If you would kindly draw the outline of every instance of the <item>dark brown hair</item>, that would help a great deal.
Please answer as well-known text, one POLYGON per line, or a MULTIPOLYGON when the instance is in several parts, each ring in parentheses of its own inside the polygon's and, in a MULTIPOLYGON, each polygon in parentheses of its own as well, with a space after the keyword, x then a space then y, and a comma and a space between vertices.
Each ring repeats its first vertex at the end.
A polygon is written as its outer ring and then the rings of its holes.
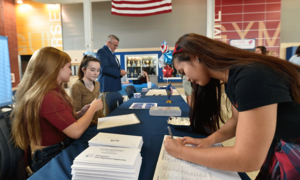
POLYGON ((88 66, 89 62, 94 61, 94 62, 98 62, 100 65, 100 61, 98 59, 88 55, 84 55, 84 56, 81 62, 80 66, 78 70, 78 77, 79 79, 83 79, 84 75, 84 71, 83 73, 82 69, 84 66, 85 70, 88 66))
POLYGON ((300 45, 299 45, 295 52, 295 53, 299 58, 300 56, 300 45))
MULTIPOLYGON (((200 62, 204 64, 207 68, 218 71, 222 71, 228 69, 232 69, 237 67, 259 63, 271 68, 280 74, 290 85, 292 96, 296 102, 300 102, 300 66, 297 66, 287 61, 284 61, 278 58, 270 56, 266 56, 261 54, 257 54, 231 46, 220 41, 217 41, 198 34, 191 33, 183 36, 175 43, 177 45, 185 50, 181 53, 175 54, 172 58, 180 61, 190 61, 190 57, 198 57, 200 62)), ((191 124, 193 129, 195 129, 201 133, 211 134, 219 128, 219 119, 223 120, 220 114, 221 95, 220 80, 214 79, 212 78, 208 84, 204 86, 193 84, 192 107, 190 113, 191 124)))
POLYGON ((265 46, 258 46, 257 45, 256 50, 257 48, 260 49, 263 55, 267 55, 267 51, 265 46))

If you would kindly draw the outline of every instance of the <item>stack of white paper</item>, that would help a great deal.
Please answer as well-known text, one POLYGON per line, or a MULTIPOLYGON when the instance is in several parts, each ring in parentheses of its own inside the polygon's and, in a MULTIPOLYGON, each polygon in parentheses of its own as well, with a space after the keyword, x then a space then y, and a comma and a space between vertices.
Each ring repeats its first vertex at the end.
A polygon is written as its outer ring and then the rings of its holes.
POLYGON ((103 147, 95 146, 90 146, 75 158, 71 167, 72 169, 72 180, 98 179, 113 180, 134 180, 138 179, 139 174, 142 161, 142 157, 140 155, 140 149, 132 148, 103 147))
POLYGON ((181 116, 181 109, 178 107, 151 107, 149 111, 150 116, 181 116))
POLYGON ((106 146, 117 147, 132 148, 136 148, 141 149, 143 144, 143 141, 142 136, 123 135, 120 134, 104 133, 101 132, 99 133, 89 141, 88 140, 89 146, 106 146))

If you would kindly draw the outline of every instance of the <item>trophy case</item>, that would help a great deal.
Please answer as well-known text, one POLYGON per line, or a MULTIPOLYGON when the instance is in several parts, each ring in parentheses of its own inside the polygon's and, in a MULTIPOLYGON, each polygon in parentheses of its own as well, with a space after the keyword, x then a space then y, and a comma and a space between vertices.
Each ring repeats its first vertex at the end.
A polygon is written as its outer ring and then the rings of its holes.
POLYGON ((158 54, 143 54, 141 55, 125 55, 125 69, 127 72, 127 76, 128 80, 135 80, 142 74, 142 70, 147 69, 148 73, 148 75, 157 75, 158 69, 157 61, 158 59, 158 54))

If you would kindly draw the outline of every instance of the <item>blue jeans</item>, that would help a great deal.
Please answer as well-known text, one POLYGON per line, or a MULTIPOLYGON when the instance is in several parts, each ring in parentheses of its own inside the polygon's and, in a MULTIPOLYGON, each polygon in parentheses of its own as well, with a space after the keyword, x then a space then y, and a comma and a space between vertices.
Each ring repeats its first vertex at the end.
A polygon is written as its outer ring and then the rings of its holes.
POLYGON ((37 172, 38 170, 46 164, 53 158, 57 155, 64 149, 68 147, 73 141, 72 139, 68 138, 67 139, 57 144, 44 148, 41 150, 36 150, 33 154, 31 161, 31 169, 33 173, 37 172))

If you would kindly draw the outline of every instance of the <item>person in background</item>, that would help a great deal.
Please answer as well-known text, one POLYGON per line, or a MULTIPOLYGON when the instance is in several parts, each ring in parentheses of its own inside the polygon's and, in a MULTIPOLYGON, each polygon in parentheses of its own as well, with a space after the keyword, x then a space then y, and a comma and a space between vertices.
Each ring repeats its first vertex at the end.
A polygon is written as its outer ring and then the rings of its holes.
POLYGON ((148 68, 146 68, 142 70, 142 75, 141 75, 137 78, 143 83, 151 82, 150 81, 148 75, 148 68))
POLYGON ((191 108, 192 96, 192 86, 190 81, 187 81, 186 76, 182 76, 182 82, 186 97, 187 103, 191 108))
MULTIPOLYGON (((93 57, 86 55, 85 55, 82 60, 80 66, 78 70, 78 80, 74 83, 70 89, 71 98, 73 99, 73 105, 75 109, 75 111, 78 111, 82 109, 86 104, 90 104, 94 99, 99 97, 100 90, 100 86, 99 82, 95 81, 99 75, 100 73, 100 64, 99 60, 93 57)), ((90 126, 93 126, 97 124, 98 120, 99 119, 97 118, 104 117, 102 110, 98 110, 94 115, 91 122, 90 126)))
POLYGON ((129 82, 127 78, 127 75, 126 75, 122 77, 121 80, 121 84, 128 84, 129 82))
POLYGON ((103 105, 104 103, 103 112, 104 116, 107 116, 110 112, 110 110, 105 99, 106 94, 109 92, 114 92, 119 91, 122 89, 121 84, 121 77, 126 75, 127 73, 126 71, 120 68, 120 63, 119 61, 114 54, 114 53, 117 48, 119 44, 119 38, 114 35, 109 35, 106 41, 104 46, 100 49, 98 51, 96 54, 97 59, 100 61, 101 66, 100 75, 98 79, 98 80, 100 84, 100 92, 103 93, 102 97, 103 105))
POLYGON ((267 54, 267 50, 266 50, 265 46, 257 46, 255 50, 255 53, 260 54, 266 55, 267 54))
POLYGON ((278 57, 278 55, 276 51, 269 51, 268 55, 270 56, 277 57, 278 57))
POLYGON ((26 69, 24 76, 18 87, 15 97, 16 98, 15 107, 12 112, 11 118, 12 122, 12 138, 16 146, 21 148, 26 152, 25 159, 31 156, 30 168, 33 172, 37 171, 69 145, 73 139, 78 139, 83 134, 90 124, 93 116, 95 112, 102 108, 102 101, 96 99, 89 105, 84 106, 80 111, 76 112, 72 105, 70 97, 66 93, 63 87, 63 83, 68 82, 70 78, 71 70, 71 59, 67 53, 52 47, 45 47, 35 51, 31 58, 26 69))
POLYGON ((192 107, 190 113, 191 126, 194 131, 209 136, 206 138, 198 139, 190 137, 186 137, 174 139, 167 137, 164 141, 164 147, 169 154, 175 157, 211 168, 229 171, 246 172, 260 170, 256 180, 271 180, 275 179, 288 180, 299 179, 300 175, 300 118, 300 67, 275 57, 252 53, 206 37, 201 35, 191 33, 183 36, 177 41, 173 54, 173 62, 177 70, 193 83, 192 107), (232 105, 232 117, 220 129, 221 111, 221 82, 227 83, 225 91, 232 105), (237 137, 233 147, 211 147, 214 143, 219 143, 234 137, 237 137), (184 144, 192 144, 196 147, 189 147, 184 144))
POLYGON ((294 54, 289 60, 290 62, 300 66, 300 45, 299 45, 295 52, 295 56, 294 54))

